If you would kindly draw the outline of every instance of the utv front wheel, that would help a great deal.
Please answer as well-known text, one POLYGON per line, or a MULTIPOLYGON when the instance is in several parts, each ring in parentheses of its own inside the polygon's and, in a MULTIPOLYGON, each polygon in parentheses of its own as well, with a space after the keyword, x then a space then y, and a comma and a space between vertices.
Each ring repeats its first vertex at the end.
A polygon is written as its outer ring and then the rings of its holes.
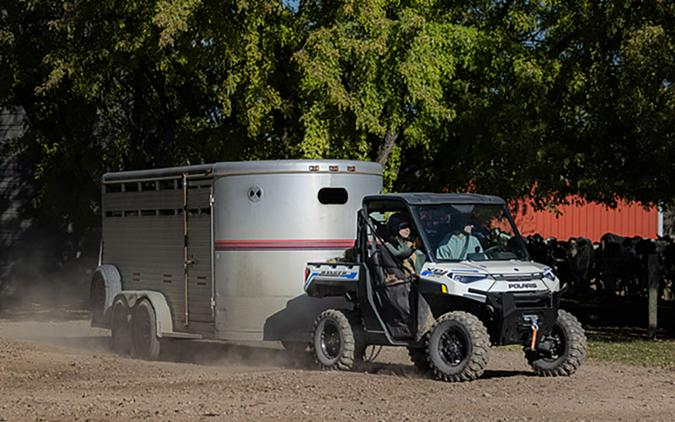
POLYGON ((549 342, 546 352, 540 351, 526 351, 526 357, 530 365, 538 375, 545 376, 568 376, 573 374, 585 359, 587 347, 585 333, 579 321, 571 314, 563 310, 558 310, 558 317, 556 322, 553 327, 550 335, 543 338, 541 342, 549 342))
POLYGON ((445 313, 437 320, 427 335, 426 350, 429 366, 435 378, 448 382, 471 381, 481 376, 488 362, 490 342, 487 330, 481 321, 474 315, 460 311, 445 313))
POLYGON ((363 348, 357 342, 355 335, 355 329, 344 311, 338 310, 330 309, 321 313, 315 321, 314 326, 312 340, 312 347, 314 351, 316 359, 321 369, 328 370, 351 370, 355 368, 359 360, 358 352, 363 348))

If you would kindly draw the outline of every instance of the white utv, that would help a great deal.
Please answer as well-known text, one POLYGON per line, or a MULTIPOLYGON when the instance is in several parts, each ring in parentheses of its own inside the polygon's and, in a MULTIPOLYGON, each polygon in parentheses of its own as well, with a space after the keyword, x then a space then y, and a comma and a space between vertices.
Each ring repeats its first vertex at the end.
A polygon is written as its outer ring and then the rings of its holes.
POLYGON ((416 368, 445 381, 471 381, 481 376, 487 364, 491 345, 522 344, 526 358, 536 373, 546 376, 567 376, 575 372, 586 356, 586 340, 584 331, 575 316, 558 308, 562 291, 560 282, 549 267, 530 261, 525 244, 501 198, 486 195, 408 193, 366 196, 359 212, 356 245, 336 262, 308 263, 305 274, 305 292, 314 297, 345 296, 351 305, 350 309, 329 309, 320 314, 314 325, 310 345, 321 368, 349 370, 358 366, 368 345, 405 346, 416 368))

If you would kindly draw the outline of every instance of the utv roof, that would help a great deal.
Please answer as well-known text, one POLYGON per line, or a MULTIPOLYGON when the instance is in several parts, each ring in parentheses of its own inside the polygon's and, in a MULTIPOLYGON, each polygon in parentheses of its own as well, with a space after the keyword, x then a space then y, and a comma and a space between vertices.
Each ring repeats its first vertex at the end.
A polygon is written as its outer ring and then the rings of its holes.
POLYGON ((401 200, 405 202, 409 205, 430 205, 453 204, 476 204, 499 205, 504 205, 505 201, 501 198, 496 196, 464 193, 390 193, 392 194, 372 195, 366 196, 364 200, 372 201, 387 200, 401 200))

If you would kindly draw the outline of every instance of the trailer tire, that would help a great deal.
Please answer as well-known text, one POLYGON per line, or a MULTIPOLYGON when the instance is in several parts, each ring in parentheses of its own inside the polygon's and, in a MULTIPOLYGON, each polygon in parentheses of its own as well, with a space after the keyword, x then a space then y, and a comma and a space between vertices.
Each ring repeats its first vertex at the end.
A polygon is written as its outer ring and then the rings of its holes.
POLYGON ((470 381, 480 377, 483 373, 489 359, 490 342, 487 330, 482 322, 475 316, 469 313, 461 311, 447 312, 438 318, 426 336, 426 353, 430 369, 436 379, 448 382, 470 381))
POLYGON ((101 273, 97 271, 93 275, 90 289, 89 308, 92 324, 105 324, 105 316, 106 294, 105 281, 101 273))
POLYGON ((160 341, 157 336, 156 327, 156 314, 152 305, 147 299, 141 299, 133 308, 131 321, 132 323, 132 340, 133 344, 132 351, 134 357, 146 360, 155 360, 159 357, 160 351, 160 341))
POLYGON ((111 336, 111 347, 113 352, 121 356, 129 356, 132 348, 132 336, 130 323, 131 317, 130 311, 125 300, 123 299, 117 299, 114 303, 112 307, 111 336))
POLYGON ((407 348, 409 356, 413 364, 418 371, 422 373, 427 373, 430 369, 429 361, 427 359, 427 355, 425 347, 418 347, 408 346, 407 348))
POLYGON ((552 329, 551 335, 557 348, 554 352, 559 352, 553 357, 545 357, 538 353, 526 352, 526 357, 530 365, 539 376, 570 376, 577 370, 586 357, 587 349, 587 341, 584 330, 578 320, 570 313, 563 310, 558 310, 558 317, 552 329))
POLYGON ((317 362, 320 368, 324 370, 354 370, 363 358, 363 352, 365 348, 357 342, 354 329, 346 311, 330 309, 321 313, 315 321, 313 331, 311 345, 317 362))

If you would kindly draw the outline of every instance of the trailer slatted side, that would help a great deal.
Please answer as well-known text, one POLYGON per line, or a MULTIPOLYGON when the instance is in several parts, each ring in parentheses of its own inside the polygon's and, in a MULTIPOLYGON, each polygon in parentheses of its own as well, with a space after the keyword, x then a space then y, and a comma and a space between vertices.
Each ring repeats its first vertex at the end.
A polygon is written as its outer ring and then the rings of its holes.
POLYGON ((171 311, 175 331, 186 331, 185 316, 185 302, 186 292, 184 268, 184 210, 187 210, 187 241, 189 261, 187 279, 188 323, 208 323, 199 330, 192 327, 189 331, 211 336, 213 331, 211 259, 212 255, 210 198, 212 183, 210 179, 188 181, 187 189, 187 203, 185 204, 180 178, 168 180, 107 183, 104 188, 103 199, 103 258, 105 262, 115 263, 120 271, 124 290, 149 290, 162 292, 166 298, 171 311))

